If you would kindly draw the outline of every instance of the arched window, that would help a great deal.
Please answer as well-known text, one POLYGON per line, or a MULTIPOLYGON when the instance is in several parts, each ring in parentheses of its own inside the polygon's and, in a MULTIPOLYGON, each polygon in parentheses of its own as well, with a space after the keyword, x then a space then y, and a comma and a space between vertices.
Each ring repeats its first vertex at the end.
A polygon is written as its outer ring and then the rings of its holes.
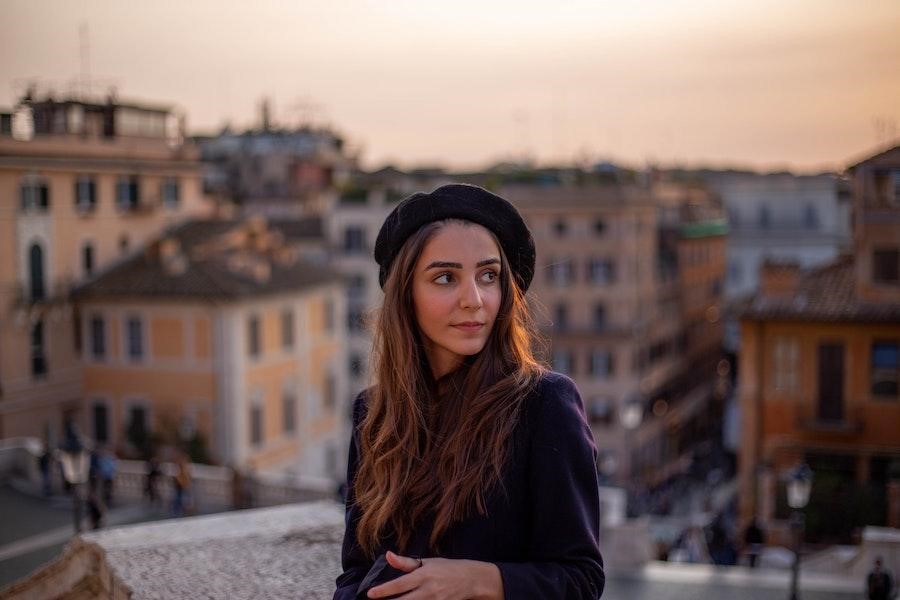
POLYGON ((32 300, 41 300, 45 298, 45 286, 44 271, 43 250, 38 243, 33 243, 29 250, 30 295, 32 300))

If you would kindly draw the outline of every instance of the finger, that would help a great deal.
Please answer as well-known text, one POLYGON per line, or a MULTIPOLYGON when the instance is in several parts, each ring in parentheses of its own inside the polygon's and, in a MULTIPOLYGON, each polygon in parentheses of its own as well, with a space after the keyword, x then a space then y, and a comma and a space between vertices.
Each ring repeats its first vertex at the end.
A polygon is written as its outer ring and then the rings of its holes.
POLYGON ((370 589, 366 595, 370 598, 382 598, 396 595, 411 591, 417 588, 420 582, 417 574, 408 574, 370 589))
POLYGON ((419 559, 399 555, 390 551, 386 552, 386 558, 389 564, 396 569, 400 570, 407 573, 411 572, 417 569, 420 565, 419 559))

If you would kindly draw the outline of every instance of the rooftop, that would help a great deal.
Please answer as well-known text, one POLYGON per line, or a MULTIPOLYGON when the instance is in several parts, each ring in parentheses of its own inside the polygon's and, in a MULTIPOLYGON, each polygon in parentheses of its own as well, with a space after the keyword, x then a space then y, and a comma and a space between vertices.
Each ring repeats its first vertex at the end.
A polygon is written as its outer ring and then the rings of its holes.
POLYGON ((76 290, 73 295, 78 299, 111 298, 187 298, 203 300, 230 300, 306 289, 339 279, 335 272, 302 260, 302 242, 322 240, 322 222, 318 217, 298 220, 280 220, 268 222, 261 219, 193 221, 175 227, 147 247, 144 252, 122 262, 76 290))
POLYGON ((800 271, 795 267, 783 265, 764 265, 773 275, 783 281, 787 278, 796 280, 781 286, 780 293, 767 293, 763 290, 747 301, 742 310, 742 318, 750 320, 787 320, 829 322, 900 322, 900 306, 895 303, 876 303, 863 301, 856 296, 854 261, 853 255, 844 255, 828 265, 806 271, 800 271), (787 272, 794 270, 793 274, 787 272))

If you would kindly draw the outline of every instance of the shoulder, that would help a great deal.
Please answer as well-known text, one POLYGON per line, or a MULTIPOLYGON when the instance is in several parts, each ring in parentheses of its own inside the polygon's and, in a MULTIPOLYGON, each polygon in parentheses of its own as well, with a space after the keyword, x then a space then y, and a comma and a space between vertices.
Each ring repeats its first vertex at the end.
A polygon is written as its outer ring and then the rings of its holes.
POLYGON ((568 376, 557 372, 547 371, 541 375, 529 400, 528 411, 532 428, 555 431, 561 434, 583 431, 588 428, 583 401, 576 385, 568 376))
POLYGON ((552 371, 547 371, 540 376, 532 396, 532 402, 537 404, 536 408, 541 411, 557 409, 575 410, 584 414, 584 408, 582 398, 574 381, 564 374, 552 371))

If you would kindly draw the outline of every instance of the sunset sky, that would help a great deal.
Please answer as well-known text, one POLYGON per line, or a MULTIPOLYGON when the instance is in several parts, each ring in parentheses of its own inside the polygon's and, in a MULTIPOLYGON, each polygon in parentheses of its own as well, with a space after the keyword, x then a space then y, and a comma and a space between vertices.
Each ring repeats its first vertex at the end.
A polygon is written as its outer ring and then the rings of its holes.
POLYGON ((493 160, 530 156, 540 162, 607 159, 639 166, 648 162, 745 166, 766 169, 787 167, 803 171, 838 168, 900 134, 900 4, 897 0, 663 1, 622 2, 562 0, 540 2, 475 0, 435 1, 182 1, 0 0, 0 106, 12 106, 29 78, 63 93, 82 74, 79 26, 88 25, 89 73, 98 92, 115 84, 121 99, 173 104, 186 112, 191 132, 215 132, 227 122, 239 128, 257 124, 260 97, 271 96, 276 123, 295 125, 303 116, 333 125, 361 150, 365 166, 442 164, 453 167, 480 167, 493 160))

